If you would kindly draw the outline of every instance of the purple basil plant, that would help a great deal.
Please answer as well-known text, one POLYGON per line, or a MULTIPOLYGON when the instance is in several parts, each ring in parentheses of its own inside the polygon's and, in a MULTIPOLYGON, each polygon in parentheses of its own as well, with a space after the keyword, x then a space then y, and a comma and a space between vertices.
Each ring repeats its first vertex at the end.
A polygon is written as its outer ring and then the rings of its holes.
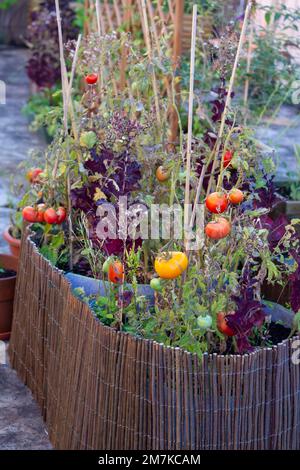
MULTIPOLYGON (((29 78, 40 88, 52 88, 60 79, 60 68, 57 24, 55 8, 55 1, 44 1, 39 4, 39 9, 32 12, 31 17, 31 22, 28 28, 27 36, 27 40, 31 45, 31 54, 26 67, 29 78)), ((70 39, 75 39, 79 31, 74 25, 75 14, 71 6, 72 2, 65 0, 60 0, 60 6, 62 19, 63 37, 64 42, 70 39)))
MULTIPOLYGON (((132 123, 131 127, 128 119, 126 130, 124 127, 125 118, 123 121, 122 129, 117 128, 117 122, 122 122, 116 117, 112 117, 111 124, 114 128, 115 133, 120 132, 128 138, 125 148, 119 152, 114 151, 103 146, 99 149, 93 148, 90 152, 90 158, 84 162, 84 167, 87 172, 88 178, 93 177, 81 188, 72 190, 71 195, 73 207, 84 212, 88 218, 90 229, 90 238, 95 246, 99 247, 107 254, 119 255, 124 252, 125 245, 127 249, 133 245, 131 241, 118 238, 108 238, 103 241, 98 239, 96 229, 99 219, 96 214, 98 207, 108 202, 114 205, 116 217, 115 224, 118 230, 118 198, 125 195, 129 200, 133 193, 140 189, 141 169, 136 157, 132 152, 131 145, 131 140, 133 133, 133 129, 139 130, 132 123), (94 197, 100 189, 102 197, 94 197), (128 125, 132 131, 128 133, 128 125)), ((139 246, 140 242, 136 241, 135 246, 139 246)))

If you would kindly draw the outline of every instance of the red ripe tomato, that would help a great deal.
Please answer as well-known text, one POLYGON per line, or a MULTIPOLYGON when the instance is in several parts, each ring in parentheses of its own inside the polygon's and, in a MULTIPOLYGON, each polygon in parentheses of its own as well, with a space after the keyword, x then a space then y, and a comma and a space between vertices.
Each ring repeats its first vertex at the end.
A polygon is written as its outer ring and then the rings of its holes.
POLYGON ((24 220, 25 220, 32 223, 37 221, 37 212, 35 208, 31 206, 25 206, 27 207, 23 208, 22 215, 24 220))
POLYGON ((205 232, 208 237, 216 240, 224 238, 230 233, 231 229, 231 225, 228 220, 222 217, 220 217, 213 221, 209 222, 206 226, 205 228, 205 232))
POLYGON ((44 214, 46 209, 46 205, 42 203, 40 204, 38 204, 37 209, 36 221, 41 223, 44 222, 44 214))
POLYGON ((209 195, 206 199, 206 206, 209 211, 215 213, 222 213, 227 209, 228 203, 228 199, 226 194, 221 192, 214 192, 209 195))
POLYGON ((53 224, 57 223, 58 219, 58 217, 56 211, 52 208, 48 208, 44 213, 44 221, 49 224, 53 224))
POLYGON ((92 74, 87 75, 85 78, 86 83, 89 85, 93 85, 97 83, 98 79, 98 75, 94 73, 90 73, 92 74))
POLYGON ((27 174, 27 178, 29 181, 29 182, 33 184, 41 182, 40 181, 39 175, 44 172, 43 171, 41 168, 34 168, 36 169, 31 169, 27 174))
POLYGON ((57 216, 57 223, 60 224, 64 222, 66 218, 67 214, 67 213, 64 207, 59 207, 56 212, 57 216))
POLYGON ((236 188, 235 188, 231 190, 229 194, 229 199, 232 204, 236 205, 242 203, 244 199, 244 195, 242 191, 236 188))
POLYGON ((227 150, 224 155, 223 160, 223 167, 226 168, 231 162, 233 156, 233 152, 229 150, 227 150))
POLYGON ((219 331, 225 335, 230 336, 234 336, 235 334, 233 330, 229 327, 227 321, 227 317, 225 313, 223 312, 219 312, 217 315, 217 327, 219 331))
POLYGON ((123 283, 124 281, 124 269, 123 264, 119 261, 118 260, 113 262, 109 265, 108 273, 108 277, 111 282, 116 283, 123 283))

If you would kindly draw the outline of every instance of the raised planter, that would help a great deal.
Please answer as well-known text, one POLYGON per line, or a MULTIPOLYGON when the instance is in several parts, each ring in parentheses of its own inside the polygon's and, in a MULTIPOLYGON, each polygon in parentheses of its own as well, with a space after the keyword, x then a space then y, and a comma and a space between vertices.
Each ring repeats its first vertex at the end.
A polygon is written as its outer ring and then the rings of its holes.
POLYGON ((52 443, 56 449, 139 449, 143 450, 230 449, 300 449, 300 367, 292 362, 296 338, 287 340, 271 348, 262 348, 250 354, 225 356, 205 354, 201 360, 195 355, 116 331, 101 324, 86 305, 73 296, 69 282, 59 270, 53 268, 39 253, 33 242, 24 233, 15 300, 13 328, 10 346, 11 363, 21 378, 30 388, 41 407, 52 443))
POLYGON ((24 39, 26 35, 27 30, 27 26, 29 22, 30 1, 26 0, 17 0, 9 9, 0 10, 0 43, 10 44, 11 43, 18 45, 24 45, 24 39))
POLYGON ((9 227, 4 231, 3 236, 4 240, 9 244, 9 247, 12 254, 14 256, 18 259, 20 255, 21 241, 20 239, 17 239, 12 236, 11 233, 10 227, 9 227))
MULTIPOLYGON (((97 295, 106 296, 108 291, 110 287, 109 282, 100 281, 93 278, 77 274, 71 273, 67 273, 65 276, 70 283, 73 289, 79 288, 83 288, 87 295, 97 295)), ((150 303, 154 303, 154 292, 150 285, 141 284, 137 286, 138 294, 146 297, 150 303)), ((131 285, 127 285, 125 290, 132 290, 131 285)))
MULTIPOLYGON (((14 296, 16 280, 16 275, 8 275, 10 276, 0 278, 0 340, 8 340, 10 336, 12 322, 13 312, 13 308, 14 296)), ((13 256, 4 254, 0 254, 0 267, 10 271, 17 271, 17 266, 18 260, 13 256)))

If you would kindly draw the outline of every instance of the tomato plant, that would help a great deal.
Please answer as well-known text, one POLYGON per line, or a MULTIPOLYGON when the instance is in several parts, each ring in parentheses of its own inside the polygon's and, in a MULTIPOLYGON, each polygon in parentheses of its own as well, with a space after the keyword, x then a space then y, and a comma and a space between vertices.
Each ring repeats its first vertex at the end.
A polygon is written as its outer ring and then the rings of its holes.
POLYGON ((46 209, 46 205, 43 203, 39 204, 38 204, 37 208, 36 221, 40 223, 44 222, 44 214, 46 209))
POLYGON ((199 316, 197 319, 197 324, 199 327, 200 328, 206 330, 210 328, 211 328, 212 324, 212 319, 211 315, 207 315, 203 316, 199 316))
POLYGON ((85 78, 86 83, 89 85, 93 85, 97 83, 98 79, 98 75, 94 73, 90 73, 92 74, 88 74, 85 78))
POLYGON ((162 284, 160 279, 158 278, 153 278, 152 280, 151 278, 150 285, 153 290, 160 292, 161 290, 162 292, 162 284))
POLYGON ((206 199, 206 206, 209 211, 217 214, 222 213, 227 209, 228 205, 228 198, 226 194, 224 193, 218 192, 214 192, 209 195, 206 199))
POLYGON ((23 210, 22 213, 23 219, 27 221, 32 223, 37 221, 37 211, 34 207, 30 206, 26 206, 23 210))
POLYGON ((217 326, 219 331, 223 334, 227 336, 234 336, 235 334, 233 330, 228 326, 226 314, 223 312, 219 312, 217 316, 217 326))
POLYGON ((40 168, 34 168, 36 169, 31 169, 27 174, 27 178, 29 182, 33 184, 40 183, 41 181, 39 175, 43 173, 43 170, 40 168))
POLYGON ((51 224, 56 224, 58 221, 58 216, 56 212, 53 208, 49 208, 45 210, 44 215, 44 219, 46 223, 51 224))
POLYGON ((59 207, 56 212, 57 218, 57 224, 61 224, 66 220, 67 214, 66 209, 63 207, 59 207))
POLYGON ((236 188, 235 188, 231 190, 229 194, 229 199, 232 204, 236 205, 242 203, 244 199, 244 195, 242 191, 236 188))
POLYGON ((187 268, 188 264, 188 259, 185 253, 181 252, 171 252, 169 253, 164 253, 155 259, 155 265, 154 263, 155 270, 159 277, 163 279, 174 279, 181 275, 187 268))
POLYGON ((116 260, 109 264, 108 273, 108 279, 113 283, 123 283, 124 281, 124 267, 122 263, 118 260, 116 260))
POLYGON ((223 164, 224 168, 227 168, 230 164, 233 157, 233 152, 229 150, 227 150, 224 155, 223 158, 223 164))
POLYGON ((222 217, 219 217, 215 220, 210 222, 206 225, 205 230, 207 237, 216 240, 221 239, 226 237, 230 234, 231 230, 231 226, 230 222, 226 219, 222 217))
POLYGON ((163 166, 159 166, 156 171, 156 177, 159 182, 163 182, 167 180, 168 180, 169 176, 169 171, 165 170, 163 166))

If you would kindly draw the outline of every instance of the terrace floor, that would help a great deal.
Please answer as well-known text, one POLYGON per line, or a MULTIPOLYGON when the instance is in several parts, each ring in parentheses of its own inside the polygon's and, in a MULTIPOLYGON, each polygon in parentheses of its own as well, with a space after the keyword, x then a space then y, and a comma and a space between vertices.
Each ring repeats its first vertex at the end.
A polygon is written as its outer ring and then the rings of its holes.
MULTIPOLYGON (((28 133, 28 121, 20 112, 29 95, 29 84, 24 67, 27 57, 27 51, 23 49, 0 46, 0 79, 6 83, 6 105, 0 105, 0 252, 8 251, 7 245, 2 238, 2 233, 9 223, 9 190, 11 179, 14 184, 19 179, 23 178, 22 172, 17 168, 19 163, 26 158, 30 148, 41 148, 44 144, 40 136, 28 133)), ((28 388, 24 386, 15 373, 6 363, 4 349, 6 345, 0 341, 0 449, 12 450, 17 449, 25 450, 34 449, 51 449, 45 427, 38 408, 28 388)))

